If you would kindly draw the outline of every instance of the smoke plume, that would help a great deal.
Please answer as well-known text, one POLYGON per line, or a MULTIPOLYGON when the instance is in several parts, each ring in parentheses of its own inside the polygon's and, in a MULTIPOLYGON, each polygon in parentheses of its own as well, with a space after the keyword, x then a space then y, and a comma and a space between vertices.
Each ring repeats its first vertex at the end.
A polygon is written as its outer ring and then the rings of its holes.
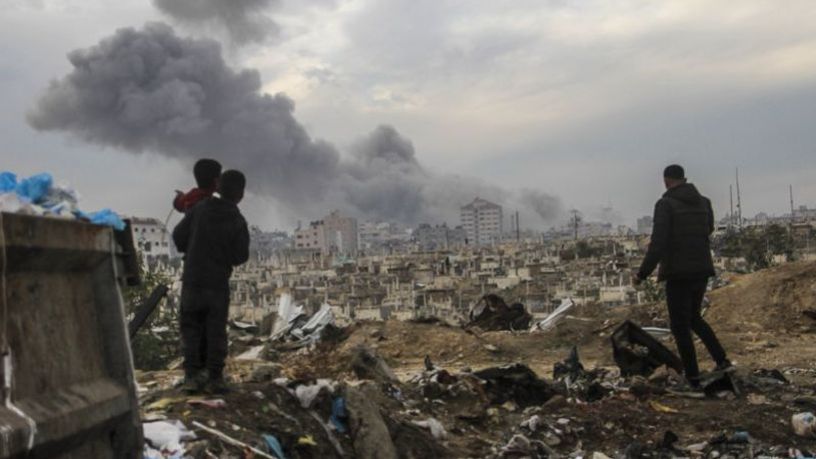
POLYGON ((258 43, 276 35, 280 32, 280 27, 265 13, 277 0, 153 0, 153 5, 163 13, 179 23, 210 28, 220 29, 226 32, 232 42, 236 44, 258 43))
POLYGON ((364 218, 401 221, 406 223, 455 221, 459 207, 477 196, 508 206, 517 206, 544 222, 554 219, 560 210, 559 199, 530 189, 517 194, 472 178, 433 173, 418 162, 413 144, 390 126, 380 126, 354 144, 348 157, 342 157, 332 145, 312 138, 293 116, 294 102, 281 93, 273 96, 262 93, 259 72, 252 70, 235 71, 226 65, 217 42, 179 37, 167 25, 152 23, 140 30, 122 29, 93 47, 72 52, 67 56, 74 69, 67 75, 52 82, 27 117, 35 129, 65 131, 90 143, 115 147, 134 153, 158 153, 191 164, 199 157, 214 157, 230 168, 238 168, 247 174, 249 187, 256 193, 270 196, 299 216, 314 218, 334 207, 364 218))

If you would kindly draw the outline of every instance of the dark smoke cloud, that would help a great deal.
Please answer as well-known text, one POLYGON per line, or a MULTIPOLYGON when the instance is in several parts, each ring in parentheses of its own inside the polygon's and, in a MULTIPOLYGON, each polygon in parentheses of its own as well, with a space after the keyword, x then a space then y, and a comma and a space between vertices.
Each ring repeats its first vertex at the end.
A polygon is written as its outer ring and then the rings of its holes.
POLYGON ((293 115, 294 103, 282 93, 274 96, 262 94, 259 73, 250 70, 234 71, 224 63, 219 45, 215 41, 179 38, 167 24, 147 24, 142 30, 122 29, 92 48, 71 52, 68 56, 74 70, 61 79, 52 82, 27 118, 35 129, 66 131, 88 142, 123 149, 134 153, 153 152, 176 158, 190 164, 199 157, 216 157, 228 167, 246 171, 252 191, 273 197, 296 215, 313 218, 334 207, 364 218, 394 220, 412 223, 458 220, 458 207, 478 196, 509 206, 519 206, 546 221, 556 218, 561 205, 557 198, 531 190, 516 194, 472 178, 438 174, 427 170, 418 162, 413 144, 390 126, 381 126, 352 146, 350 157, 343 159, 332 145, 312 139, 293 115))
POLYGON ((519 202, 523 208, 531 210, 541 219, 545 221, 551 221, 557 218, 562 214, 564 209, 560 199, 554 196, 535 190, 525 189, 520 192, 519 202))
POLYGON ((233 43, 241 44, 262 42, 279 34, 280 28, 265 12, 278 1, 277 0, 153 0, 153 4, 163 13, 180 23, 198 26, 222 28, 228 35, 233 43))

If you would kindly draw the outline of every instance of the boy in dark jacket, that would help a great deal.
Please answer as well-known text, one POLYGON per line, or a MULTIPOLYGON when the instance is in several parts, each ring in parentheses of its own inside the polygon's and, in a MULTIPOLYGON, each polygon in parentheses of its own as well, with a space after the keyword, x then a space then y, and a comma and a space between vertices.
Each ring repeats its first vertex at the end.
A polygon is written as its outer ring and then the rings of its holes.
POLYGON ((655 206, 651 239, 648 250, 635 279, 636 285, 648 278, 659 263, 658 281, 666 281, 666 295, 671 327, 685 370, 685 376, 692 388, 700 388, 699 371, 693 339, 692 331, 698 335, 715 361, 719 370, 731 369, 731 365, 724 350, 713 331, 701 315, 701 308, 709 277, 715 275, 710 246, 710 235, 714 230, 714 218, 711 203, 708 198, 701 195, 693 185, 687 182, 683 168, 678 165, 670 165, 664 171, 664 183, 667 190, 655 206))
POLYGON ((176 196, 173 202, 173 208, 179 212, 185 213, 202 200, 211 197, 217 188, 218 180, 221 174, 222 168, 221 164, 217 161, 212 159, 201 159, 194 164, 193 173, 198 186, 185 193, 176 189, 176 196))
POLYGON ((207 198, 191 208, 173 231, 173 238, 179 252, 186 254, 182 282, 180 327, 184 360, 185 380, 184 389, 189 392, 197 392, 206 389, 214 393, 221 393, 228 389, 222 376, 227 352, 227 337, 226 328, 230 298, 229 281, 233 268, 246 262, 249 256, 249 234, 247 224, 237 205, 244 196, 245 178, 241 172, 231 170, 223 173, 219 182, 219 197, 207 198))

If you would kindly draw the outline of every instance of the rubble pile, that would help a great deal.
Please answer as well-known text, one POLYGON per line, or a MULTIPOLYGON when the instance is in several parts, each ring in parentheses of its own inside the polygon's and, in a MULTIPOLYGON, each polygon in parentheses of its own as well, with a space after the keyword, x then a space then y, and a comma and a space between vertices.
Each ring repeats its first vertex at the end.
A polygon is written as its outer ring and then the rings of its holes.
MULTIPOLYGON (((674 346, 653 306, 604 311, 533 333, 511 333, 479 327, 456 328, 436 323, 386 322, 360 322, 343 329, 337 340, 318 339, 301 346, 291 346, 314 333, 315 313, 290 326, 288 318, 269 336, 247 327, 233 326, 233 337, 253 336, 228 365, 234 390, 222 397, 182 395, 173 385, 182 376, 176 371, 146 373, 139 376, 144 423, 154 423, 166 438, 150 438, 144 457, 407 458, 467 457, 502 458, 662 458, 677 457, 710 458, 811 457, 816 450, 816 374, 816 349, 811 352, 806 332, 786 328, 766 330, 780 346, 767 350, 778 360, 768 365, 766 353, 747 352, 754 343, 738 341, 745 335, 724 333, 729 350, 738 356, 736 372, 704 372, 704 392, 684 391, 674 346), (582 337, 569 346, 563 345, 560 326, 581 323, 582 337), (799 364, 805 358, 812 359, 810 364, 799 364)), ((718 311, 720 291, 711 292, 711 311, 718 311)))

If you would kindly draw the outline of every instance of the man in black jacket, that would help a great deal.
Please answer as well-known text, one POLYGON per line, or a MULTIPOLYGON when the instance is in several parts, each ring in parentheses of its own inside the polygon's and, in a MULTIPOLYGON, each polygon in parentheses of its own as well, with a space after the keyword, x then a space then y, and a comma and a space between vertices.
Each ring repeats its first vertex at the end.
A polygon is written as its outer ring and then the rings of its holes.
POLYGON ((652 235, 648 250, 635 279, 636 285, 648 278, 659 263, 658 281, 666 281, 666 294, 671 327, 685 370, 686 379, 693 388, 699 388, 699 370, 691 331, 698 335, 716 363, 718 370, 730 369, 731 365, 724 350, 713 331, 701 315, 701 308, 709 277, 715 275, 709 238, 714 229, 714 217, 710 201, 699 193, 693 185, 687 182, 683 168, 678 165, 670 165, 664 171, 664 181, 667 191, 655 205, 652 235))
POLYGON ((198 392, 206 388, 211 392, 220 393, 226 390, 223 372, 228 347, 226 327, 230 300, 229 281, 233 268, 246 262, 249 255, 249 234, 247 224, 236 205, 244 198, 245 178, 241 172, 232 170, 222 173, 219 183, 219 197, 207 198, 193 207, 173 230, 173 238, 178 251, 185 254, 182 284, 180 328, 181 333, 185 375, 184 389, 189 392, 198 392))

